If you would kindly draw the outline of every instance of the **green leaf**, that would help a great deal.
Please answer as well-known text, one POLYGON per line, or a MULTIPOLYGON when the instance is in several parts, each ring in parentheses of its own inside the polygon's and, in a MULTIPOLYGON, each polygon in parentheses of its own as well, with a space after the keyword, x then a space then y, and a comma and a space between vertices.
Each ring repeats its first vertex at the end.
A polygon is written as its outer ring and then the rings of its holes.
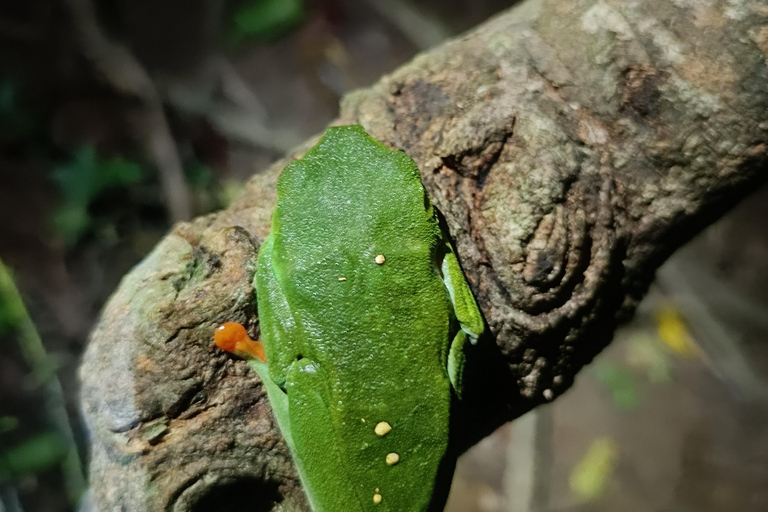
POLYGON ((42 472, 62 462, 67 452, 67 444, 57 432, 44 432, 28 439, 22 443, 0 452, 0 480, 14 479, 42 472))
POLYGON ((141 181, 143 177, 143 173, 141 165, 135 162, 128 161, 118 156, 99 162, 98 170, 99 172, 99 192, 107 189, 121 187, 127 185, 135 184, 141 181))
POLYGON ((632 374, 628 371, 615 365, 608 363, 599 363, 595 368, 597 379, 610 391, 613 401, 619 408, 627 410, 634 410, 638 405, 639 401, 637 389, 632 374))
POLYGON ((304 0, 252 0, 241 5, 233 15, 233 21, 229 36, 232 42, 236 44, 247 38, 269 39, 279 36, 300 22, 304 15, 304 0))
POLYGON ((83 147, 74 153, 72 160, 55 168, 52 172, 52 178, 58 184, 63 196, 63 202, 53 215, 54 228, 60 233, 68 244, 74 244, 91 227, 92 221, 88 211, 90 204, 101 194, 107 190, 125 187, 140 182, 143 178, 143 168, 138 164, 119 157, 100 159, 93 147, 83 147))

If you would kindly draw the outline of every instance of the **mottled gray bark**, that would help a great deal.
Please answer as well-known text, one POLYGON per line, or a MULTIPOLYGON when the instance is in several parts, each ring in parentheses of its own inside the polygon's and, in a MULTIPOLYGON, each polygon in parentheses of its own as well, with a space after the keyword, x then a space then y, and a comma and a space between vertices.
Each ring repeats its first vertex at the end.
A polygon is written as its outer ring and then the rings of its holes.
MULTIPOLYGON (((562 394, 577 374, 610 340, 616 323, 630 315, 664 258, 766 178, 768 152, 768 2, 737 0, 554 1, 528 0, 466 35, 418 57, 372 87, 346 96, 338 124, 361 123, 377 139, 415 158, 426 186, 445 219, 492 333, 470 357, 470 408, 456 440, 465 448, 500 424, 562 394)), ((93 433, 92 481, 95 501, 101 510, 204 510, 220 496, 252 502, 255 510, 307 510, 293 468, 258 380, 242 363, 214 350, 211 341, 214 328, 222 321, 241 321, 256 335, 257 321, 251 282, 258 245, 268 232, 276 179, 286 160, 252 177, 244 196, 228 210, 177 226, 125 280, 107 305, 87 351, 82 369, 84 411, 93 433)))

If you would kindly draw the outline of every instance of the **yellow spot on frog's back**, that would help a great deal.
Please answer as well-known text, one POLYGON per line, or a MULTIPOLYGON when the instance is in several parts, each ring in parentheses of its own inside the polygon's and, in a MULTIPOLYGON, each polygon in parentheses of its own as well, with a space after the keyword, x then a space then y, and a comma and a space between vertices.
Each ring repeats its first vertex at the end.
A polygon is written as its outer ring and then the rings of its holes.
POLYGON ((375 427, 374 431, 375 431, 376 435, 380 436, 384 436, 388 434, 392 429, 392 428, 389 423, 385 422, 379 422, 375 427))
POLYGON ((363 418, 361 418, 361 422, 364 423, 367 421, 363 418))
POLYGON ((339 277, 338 280, 339 282, 343 282, 347 280, 347 278, 345 277, 339 277))
POLYGON ((376 256, 374 260, 377 265, 382 265, 385 263, 386 259, 384 255, 382 254, 380 254, 376 256))
POLYGON ((378 493, 377 493, 373 495, 373 503, 377 505, 381 503, 382 501, 382 495, 378 493))
POLYGON ((386 455, 386 463, 391 466, 397 464, 400 460, 400 456, 396 453, 393 452, 386 455))

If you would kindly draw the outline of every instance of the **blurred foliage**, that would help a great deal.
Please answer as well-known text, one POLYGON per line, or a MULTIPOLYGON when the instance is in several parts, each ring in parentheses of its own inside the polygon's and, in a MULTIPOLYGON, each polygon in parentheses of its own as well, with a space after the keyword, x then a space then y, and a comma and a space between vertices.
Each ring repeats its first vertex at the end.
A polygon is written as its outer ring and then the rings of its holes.
POLYGON ((0 434, 12 431, 19 427, 19 421, 17 417, 11 416, 2 416, 0 419, 0 434))
POLYGON ((0 335, 5 334, 19 325, 27 315, 21 302, 16 299, 16 288, 9 270, 0 262, 0 335))
POLYGON ((77 150, 69 162, 54 169, 51 175, 63 194, 63 202, 54 214, 53 220, 55 229, 64 239, 67 244, 73 245, 91 228, 93 221, 89 213, 89 205, 106 190, 115 189, 138 183, 144 178, 143 167, 136 162, 128 161, 120 157, 100 158, 93 147, 88 146, 77 150))
POLYGON ((0 136, 4 139, 21 140, 29 137, 33 131, 35 124, 34 119, 31 114, 20 105, 18 98, 18 86, 12 81, 8 80, 0 81, 0 136))
POLYGON ((198 161, 194 161, 185 166, 185 175, 187 183, 194 189, 206 191, 214 186, 214 178, 210 166, 198 161))
POLYGON ((35 327, 28 315, 25 305, 13 280, 11 271, 0 261, 0 334, 7 333, 13 331, 25 360, 31 371, 29 378, 33 386, 37 386, 52 378, 56 377, 55 373, 58 367, 54 360, 48 356, 40 340, 35 327), (2 321, 3 318, 5 323, 3 328, 2 321))
POLYGON ((50 469, 60 464, 64 459, 68 451, 68 445, 58 432, 50 431, 35 435, 12 447, 4 450, 0 450, 0 481, 22 478, 50 469))
POLYGON ((230 41, 236 45, 250 38, 266 40, 278 37, 295 26, 303 19, 305 12, 304 0, 249 0, 239 6, 233 15, 232 24, 229 34, 230 41))
POLYGON ((614 403, 620 408, 626 410, 633 410, 638 406, 639 400, 637 388, 632 374, 627 370, 611 363, 601 362, 595 366, 596 377, 610 392, 614 403))
POLYGON ((571 491, 583 500, 593 501, 599 498, 603 493, 616 465, 619 453, 619 445, 615 440, 609 437, 602 437, 594 440, 584 456, 572 471, 569 480, 569 484, 571 491))
POLYGON ((193 160, 185 165, 185 177, 187 182, 190 186, 193 198, 194 209, 197 214, 204 214, 221 209, 228 206, 224 192, 224 188, 225 184, 220 184, 216 178, 212 169, 210 166, 197 160, 193 160))
MULTIPOLYGON (((19 347, 24 363, 30 370, 29 376, 37 388, 28 398, 44 409, 46 419, 43 432, 29 435, 11 446, 0 446, 0 482, 26 477, 58 466, 65 481, 65 487, 72 504, 76 504, 86 487, 81 463, 65 406, 64 394, 56 373, 56 365, 47 353, 37 330, 29 315, 9 269, 0 261, 0 313, 4 334, 12 333, 19 347)), ((18 418, 3 415, 0 419, 0 434, 18 434, 23 426, 25 432, 39 430, 32 425, 22 425, 18 418)))
POLYGON ((676 353, 681 356, 690 357, 696 354, 696 346, 679 311, 673 305, 669 304, 659 308, 656 313, 656 322, 658 335, 663 342, 676 353))
POLYGON ((238 199, 245 192, 245 185, 239 181, 235 180, 226 180, 223 184, 219 196, 219 200, 224 208, 228 207, 238 199))
POLYGON ((688 357, 695 354, 696 348, 679 313, 675 309, 665 306, 656 313, 656 331, 646 329, 635 332, 627 340, 625 356, 625 364, 615 364, 604 362, 596 363, 594 371, 599 382, 608 389, 615 405, 624 410, 634 410, 639 404, 639 389, 634 376, 638 372, 643 372, 651 384, 664 384, 672 381, 672 362, 673 355, 688 357))
POLYGON ((647 377, 650 382, 656 384, 665 383, 671 381, 671 367, 668 354, 657 337, 643 330, 643 332, 631 337, 628 341, 626 358, 628 363, 633 367, 646 372, 647 377))

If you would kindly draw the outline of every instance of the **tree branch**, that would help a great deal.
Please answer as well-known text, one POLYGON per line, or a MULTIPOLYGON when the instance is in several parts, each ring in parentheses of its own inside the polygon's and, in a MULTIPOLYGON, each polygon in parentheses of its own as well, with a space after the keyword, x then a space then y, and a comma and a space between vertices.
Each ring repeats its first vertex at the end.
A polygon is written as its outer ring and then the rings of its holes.
MULTIPOLYGON (((529 0, 464 36, 419 57, 370 88, 346 96, 338 124, 362 123, 373 136, 415 158, 432 199, 443 214, 492 334, 470 358, 469 419, 456 438, 465 448, 504 422, 564 393, 578 373, 610 340, 617 322, 630 316, 664 258, 768 177, 768 5, 763 1, 730 2, 726 6, 661 0, 574 2, 529 0)), ((240 321, 257 333, 251 280, 258 246, 268 231, 277 175, 288 159, 253 177, 242 199, 226 211, 178 226, 124 281, 108 304, 88 348, 82 369, 84 411, 94 434, 92 473, 96 501, 103 510, 193 509, 221 487, 247 481, 241 499, 267 495, 286 510, 307 510, 290 460, 257 379, 243 364, 213 350, 210 340, 215 326, 222 321, 240 321)))

